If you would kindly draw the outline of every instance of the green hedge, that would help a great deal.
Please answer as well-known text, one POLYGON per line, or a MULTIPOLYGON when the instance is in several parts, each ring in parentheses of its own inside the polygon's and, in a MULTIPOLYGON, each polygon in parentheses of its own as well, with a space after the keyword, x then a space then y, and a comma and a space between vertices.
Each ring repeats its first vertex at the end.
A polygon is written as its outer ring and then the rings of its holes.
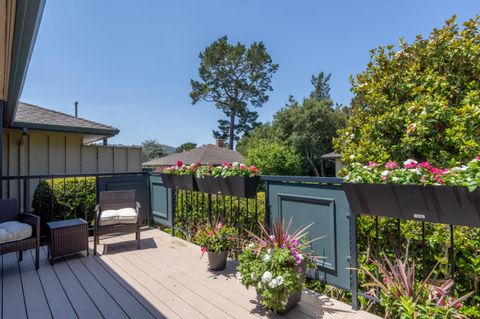
POLYGON ((35 214, 39 215, 44 229, 46 223, 53 220, 60 220, 80 217, 86 219, 91 226, 93 222, 93 213, 96 203, 96 177, 89 177, 87 178, 62 178, 45 180, 40 182, 36 188, 34 194, 32 204, 35 214))

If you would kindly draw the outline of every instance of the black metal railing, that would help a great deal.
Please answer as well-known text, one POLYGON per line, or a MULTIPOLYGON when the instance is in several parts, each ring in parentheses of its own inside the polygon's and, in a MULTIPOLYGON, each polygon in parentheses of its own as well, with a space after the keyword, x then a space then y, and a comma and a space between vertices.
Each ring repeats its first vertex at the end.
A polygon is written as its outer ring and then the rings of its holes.
MULTIPOLYGON (((31 212, 41 217, 42 231, 42 236, 45 236, 45 225, 48 221, 75 218, 84 218, 89 224, 90 231, 93 226, 93 211, 97 202, 98 188, 98 179, 105 177, 116 178, 120 179, 124 177, 146 175, 144 172, 130 173, 99 173, 77 174, 52 174, 9 176, 0 176, 1 194, 1 199, 16 198, 21 212, 31 212)), ((144 191, 149 192, 146 186, 144 191)), ((149 206, 143 208, 149 210, 149 206)))

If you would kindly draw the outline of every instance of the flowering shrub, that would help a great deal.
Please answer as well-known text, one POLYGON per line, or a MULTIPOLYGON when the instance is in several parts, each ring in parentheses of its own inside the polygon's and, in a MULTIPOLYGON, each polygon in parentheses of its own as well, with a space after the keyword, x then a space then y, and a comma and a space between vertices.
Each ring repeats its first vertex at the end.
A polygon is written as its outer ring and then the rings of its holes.
POLYGON ((207 165, 202 167, 196 171, 197 178, 202 178, 206 176, 223 177, 239 176, 250 177, 256 176, 260 174, 260 170, 255 166, 248 166, 242 163, 235 162, 231 164, 223 161, 222 165, 218 166, 207 165))
POLYGON ((365 284, 366 287, 375 287, 379 289, 379 295, 376 294, 375 289, 371 289, 369 294, 373 295, 380 299, 381 304, 385 307, 385 318, 400 318, 404 319, 425 318, 464 318, 457 311, 463 306, 462 302, 471 295, 471 293, 459 298, 455 298, 451 296, 451 289, 454 283, 452 279, 434 282, 430 279, 435 270, 432 270, 428 276, 421 281, 415 280, 415 269, 414 265, 408 265, 398 258, 393 262, 385 255, 385 265, 377 260, 373 261, 379 273, 379 276, 374 275, 366 266, 361 269, 373 282, 365 284))
POLYGON ((229 250, 234 244, 238 234, 236 228, 230 227, 219 222, 213 226, 209 225, 201 226, 196 234, 195 239, 196 243, 200 245, 201 247, 202 254, 206 252, 213 252, 218 253, 229 250))
POLYGON ((309 246, 310 242, 303 241, 307 233, 306 230, 309 226, 299 230, 290 235, 288 233, 291 221, 286 229, 283 222, 277 221, 273 227, 274 235, 269 235, 269 232, 261 224, 260 227, 262 235, 258 236, 252 234, 255 240, 247 244, 239 258, 239 263, 238 270, 241 276, 241 283, 247 287, 255 287, 259 295, 261 305, 276 312, 285 309, 290 294, 294 292, 302 291, 305 281, 305 269, 314 267, 313 256, 305 251, 309 246))
POLYGON ((200 165, 199 163, 193 163, 190 165, 185 165, 182 161, 178 161, 176 165, 164 168, 161 172, 166 174, 183 175, 195 175, 196 171, 199 169, 200 165))
POLYGON ((372 162, 367 165, 363 165, 359 163, 353 163, 346 169, 347 173, 344 178, 347 182, 356 183, 405 184, 436 185, 467 186, 472 192, 480 183, 480 156, 469 162, 467 165, 446 169, 435 167, 427 162, 423 162, 419 163, 414 160, 409 159, 403 163, 402 168, 397 162, 388 162, 384 165, 372 162))

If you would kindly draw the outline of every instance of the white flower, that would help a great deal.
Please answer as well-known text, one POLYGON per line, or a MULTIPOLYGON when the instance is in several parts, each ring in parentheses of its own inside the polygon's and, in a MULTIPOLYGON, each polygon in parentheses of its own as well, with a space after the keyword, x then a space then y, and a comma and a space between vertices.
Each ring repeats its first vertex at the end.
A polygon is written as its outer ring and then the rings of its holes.
POLYGON ((262 276, 262 282, 267 283, 269 283, 272 279, 272 273, 268 271, 266 271, 262 276))
POLYGON ((240 165, 239 162, 234 162, 233 161, 232 166, 236 166, 235 167, 240 165))
POLYGON ((269 247, 269 249, 267 249, 267 253, 270 254, 272 253, 272 251, 269 247))
POLYGON ((305 257, 301 254, 297 254, 297 257, 301 262, 304 258, 305 257))
POLYGON ((260 282, 258 282, 257 287, 259 289, 263 288, 262 287, 262 283, 260 282))
POLYGON ((253 279, 255 278, 255 274, 253 273, 252 272, 250 276, 252 280, 253 279))
POLYGON ((271 258, 270 254, 265 254, 263 257, 263 261, 268 262, 271 258))
POLYGON ((381 174, 382 177, 387 177, 390 173, 390 171, 386 170, 384 170, 381 174))
POLYGON ((268 284, 268 286, 271 288, 276 288, 278 286, 278 282, 276 278, 272 279, 268 284))
POLYGON ((277 276, 276 279, 278 286, 281 286, 284 282, 284 278, 281 276, 277 276))
POLYGON ((356 157, 352 154, 352 156, 351 154, 349 158, 352 160, 356 157))
POLYGON ((247 246, 247 248, 253 248, 255 245, 253 243, 249 243, 247 246))
POLYGON ((419 163, 418 162, 412 159, 407 159, 404 163, 404 165, 408 165, 415 164, 415 165, 419 163))

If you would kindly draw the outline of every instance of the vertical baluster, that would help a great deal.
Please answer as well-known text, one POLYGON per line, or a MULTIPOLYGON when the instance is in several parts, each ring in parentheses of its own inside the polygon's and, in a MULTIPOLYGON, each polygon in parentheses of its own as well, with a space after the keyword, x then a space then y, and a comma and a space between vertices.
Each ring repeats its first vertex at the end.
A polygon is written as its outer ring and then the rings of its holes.
POLYGON ((77 184, 76 175, 74 178, 74 215, 76 219, 77 217, 77 184))
MULTIPOLYGON (((454 240, 454 227, 453 225, 449 225, 450 229, 450 248, 451 262, 451 276, 452 280, 455 280, 455 259, 454 240)), ((455 287, 453 287, 452 290, 452 294, 454 293, 455 287)))
POLYGON ((427 274, 426 269, 426 253, 425 234, 425 222, 422 222, 422 261, 422 272, 424 279, 427 274))
MULTIPOLYGON (((84 216, 86 221, 89 222, 90 222, 88 218, 88 209, 87 205, 85 205, 84 210, 84 216)), ((84 194, 87 194, 87 176, 84 176, 84 194)), ((95 203, 97 204, 99 203, 99 199, 97 198, 96 197, 95 203)), ((95 220, 95 213, 93 213, 93 223, 95 223, 94 218, 95 220)), ((95 192, 96 196, 98 195, 95 192)))

